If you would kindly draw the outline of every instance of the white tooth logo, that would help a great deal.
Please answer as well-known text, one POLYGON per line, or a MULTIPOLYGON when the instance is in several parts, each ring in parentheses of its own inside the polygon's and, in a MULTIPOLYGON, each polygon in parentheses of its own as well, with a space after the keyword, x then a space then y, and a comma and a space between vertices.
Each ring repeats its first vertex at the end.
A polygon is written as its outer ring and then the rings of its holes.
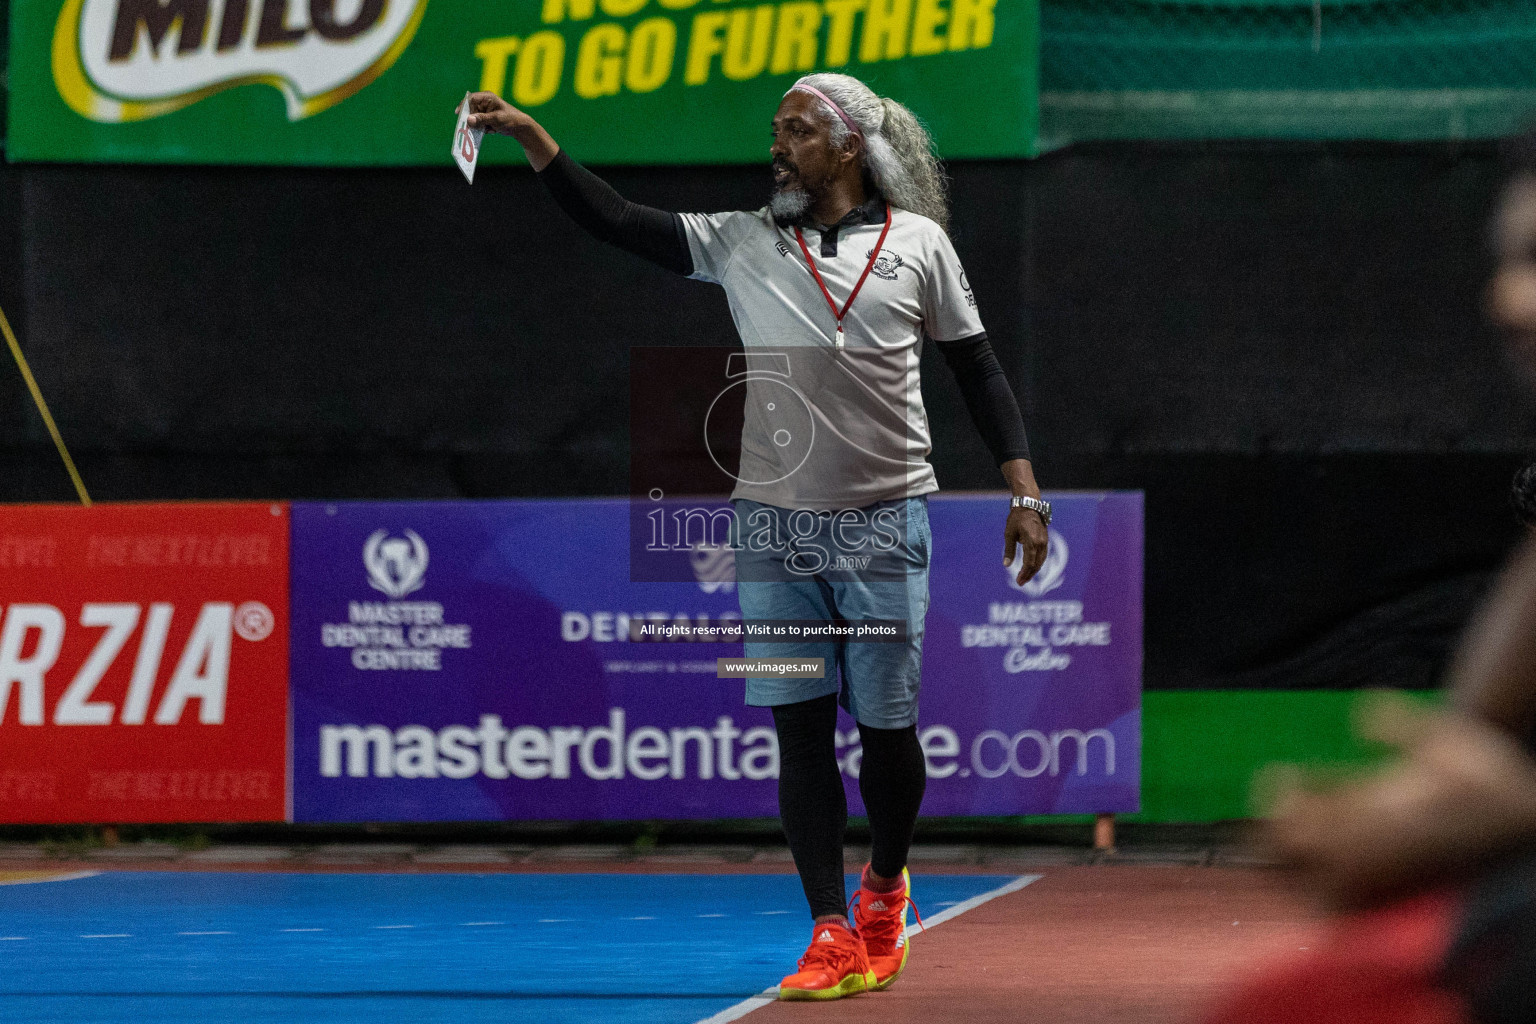
POLYGON ((66 0, 56 24, 52 49, 53 75, 60 95, 77 114, 102 123, 132 122, 168 114, 235 85, 266 84, 284 94, 290 121, 311 116, 353 95, 388 69, 411 41, 426 9, 424 0, 66 0))
POLYGON ((386 530, 380 529, 370 536, 365 545, 363 558, 369 575, 370 586, 394 599, 401 599, 422 587, 428 563, 428 549, 422 538, 412 530, 404 530, 405 538, 391 538, 386 530))
POLYGON ((704 593, 731 592, 735 590, 735 561, 734 550, 726 545, 712 545, 699 541, 693 544, 690 553, 690 563, 700 588, 704 593))

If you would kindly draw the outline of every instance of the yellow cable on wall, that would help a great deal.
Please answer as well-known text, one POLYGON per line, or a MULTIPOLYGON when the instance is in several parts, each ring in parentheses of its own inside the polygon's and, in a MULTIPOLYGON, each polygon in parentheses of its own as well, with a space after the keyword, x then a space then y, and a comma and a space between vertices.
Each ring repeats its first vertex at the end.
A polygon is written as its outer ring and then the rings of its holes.
POLYGON ((82 505, 90 507, 92 503, 81 478, 30 369, 4 312, 0 309, 0 329, 15 360, 38 409, 59 452, 82 505))

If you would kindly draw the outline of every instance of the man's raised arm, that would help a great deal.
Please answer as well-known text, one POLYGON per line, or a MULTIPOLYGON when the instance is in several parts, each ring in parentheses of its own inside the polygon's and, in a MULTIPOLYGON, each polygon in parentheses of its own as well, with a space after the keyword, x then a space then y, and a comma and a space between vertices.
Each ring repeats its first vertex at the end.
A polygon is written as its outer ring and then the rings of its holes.
POLYGON ((468 126, 514 138, 523 148, 528 161, 559 206, 591 235, 684 276, 694 273, 693 260, 680 218, 676 214, 627 201, 606 183, 564 153, 538 121, 493 93, 477 92, 469 95, 470 111, 468 126))

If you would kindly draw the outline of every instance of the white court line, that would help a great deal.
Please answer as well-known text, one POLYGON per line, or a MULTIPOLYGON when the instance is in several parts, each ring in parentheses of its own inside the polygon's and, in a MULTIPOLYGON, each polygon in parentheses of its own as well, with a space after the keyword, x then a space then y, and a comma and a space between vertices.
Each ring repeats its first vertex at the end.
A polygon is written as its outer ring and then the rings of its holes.
MULTIPOLYGON (((956 904, 926 920, 925 929, 930 929, 997 898, 1019 890, 1044 876, 1038 875, 1027 875, 1018 877, 998 888, 956 904)), ((725 1024, 739 1019, 754 1011, 777 1001, 778 988, 774 987, 731 1006, 709 1017, 702 1019, 695 1024, 725 1024)))
POLYGON ((754 912, 754 915, 759 916, 783 915, 791 913, 791 911, 785 910, 769 910, 767 911, 762 911, 754 912))
POLYGON ((725 1009, 710 1017, 701 1020, 696 1024, 724 1024, 728 1022, 737 1020, 755 1010, 771 1004, 777 1001, 778 988, 774 987, 725 1009))
POLYGON ((0 885, 21 885, 78 880, 97 876, 101 872, 90 870, 53 874, 46 874, 41 877, 16 878, 3 881, 0 885))
POLYGON ((654 916, 636 916, 625 918, 625 920, 638 921, 648 921, 658 919, 654 916))
POLYGON ((729 915, 722 913, 709 913, 696 915, 699 918, 723 918, 729 915))
POLYGON ((15 936, 0 936, 0 941, 27 941, 29 937, 15 936))
POLYGON ((537 923, 568 923, 574 921, 574 919, 557 919, 539 919, 537 923))
POLYGON ((285 933, 301 933, 322 932, 327 929, 322 928, 287 928, 280 930, 285 933))
POLYGON ((996 889, 956 904, 928 919, 923 928, 932 928, 995 899, 1019 890, 1044 876, 1038 875, 1023 875, 996 889))
POLYGON ((503 921, 478 921, 476 922, 465 922, 460 925, 466 927, 497 926, 507 923, 503 921))
POLYGON ((234 933, 230 931, 183 931, 176 934, 180 936, 200 936, 223 935, 230 935, 234 933))
POLYGON ((110 938, 120 938, 133 937, 128 933, 115 933, 111 934, 83 934, 78 937, 89 939, 110 938))
POLYGON ((391 930, 412 929, 417 926, 410 924, 400 924, 396 925, 374 926, 376 930, 391 930))

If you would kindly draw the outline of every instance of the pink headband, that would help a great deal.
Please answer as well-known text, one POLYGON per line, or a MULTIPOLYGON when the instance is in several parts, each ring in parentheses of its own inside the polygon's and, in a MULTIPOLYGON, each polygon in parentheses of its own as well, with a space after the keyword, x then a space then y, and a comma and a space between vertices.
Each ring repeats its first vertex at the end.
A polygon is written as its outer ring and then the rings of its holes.
POLYGON ((813 95, 827 104, 830 108, 846 125, 854 134, 864 138, 864 133, 855 121, 832 99, 816 88, 807 84, 797 83, 789 91, 800 90, 813 95))

